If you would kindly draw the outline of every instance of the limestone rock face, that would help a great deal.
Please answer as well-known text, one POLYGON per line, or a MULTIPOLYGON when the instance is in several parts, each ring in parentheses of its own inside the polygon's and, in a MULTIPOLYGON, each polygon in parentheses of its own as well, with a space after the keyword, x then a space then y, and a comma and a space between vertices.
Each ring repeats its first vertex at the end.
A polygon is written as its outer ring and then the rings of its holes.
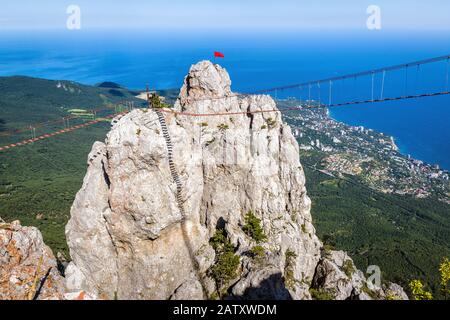
MULTIPOLYGON (((218 292, 232 299, 311 299, 309 291, 321 256, 321 242, 316 236, 310 213, 311 202, 306 193, 304 172, 300 163, 298 145, 288 126, 282 122, 279 112, 263 112, 276 109, 276 103, 268 96, 239 96, 232 93, 230 77, 224 69, 207 61, 203 61, 191 67, 174 108, 178 112, 205 114, 230 112, 238 114, 214 116, 188 116, 167 110, 134 110, 125 116, 115 119, 104 143, 96 142, 89 156, 87 174, 71 210, 71 218, 65 230, 72 259, 67 277, 71 290, 84 290, 99 297, 126 299, 207 299, 218 292), (218 229, 224 229, 239 259, 237 274, 224 288, 219 288, 211 276, 211 270, 219 258, 209 242, 218 229), (245 216, 250 210, 260 220, 266 239, 258 244, 244 232, 245 216), (249 253, 257 244, 263 248, 262 258, 256 260, 249 253)), ((350 296, 350 287, 342 286, 339 298, 350 296)))
POLYGON ((71 249, 70 253, 73 262, 69 264, 65 271, 67 290, 71 292, 83 290, 96 292, 96 288, 100 285, 112 286, 109 292, 105 292, 106 298, 113 298, 117 279, 116 249, 111 241, 105 218, 111 211, 108 201, 109 191, 107 177, 104 173, 106 147, 104 143, 95 142, 88 157, 89 168, 85 177, 82 188, 77 194, 71 210, 75 212, 83 212, 83 215, 73 215, 66 227, 66 235, 71 249), (85 254, 89 254, 89 260, 84 260, 85 254), (90 277, 84 277, 87 273, 90 277))
POLYGON ((44 243, 40 231, 33 227, 25 227, 20 225, 20 222, 4 223, 0 218, 0 300, 29 300, 33 299, 44 300, 59 300, 64 298, 64 280, 58 270, 56 260, 51 250, 44 243))

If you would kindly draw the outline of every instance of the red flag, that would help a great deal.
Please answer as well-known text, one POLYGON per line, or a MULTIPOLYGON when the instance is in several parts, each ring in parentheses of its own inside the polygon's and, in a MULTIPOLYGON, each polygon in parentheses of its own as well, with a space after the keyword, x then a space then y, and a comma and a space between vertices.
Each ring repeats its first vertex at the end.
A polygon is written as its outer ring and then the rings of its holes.
POLYGON ((220 52, 215 51, 214 53, 214 57, 220 58, 224 58, 224 54, 220 52))

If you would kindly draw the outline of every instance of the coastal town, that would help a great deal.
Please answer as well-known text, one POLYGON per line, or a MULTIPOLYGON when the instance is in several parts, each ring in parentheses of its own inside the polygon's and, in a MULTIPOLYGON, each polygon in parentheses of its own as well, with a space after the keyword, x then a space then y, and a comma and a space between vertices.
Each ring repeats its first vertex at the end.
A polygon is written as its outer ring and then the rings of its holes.
POLYGON ((330 117, 329 110, 323 107, 309 107, 297 100, 278 100, 279 107, 288 107, 299 106, 298 110, 288 112, 283 115, 285 120, 291 127, 298 141, 302 158, 302 162, 328 175, 343 178, 348 175, 358 178, 371 188, 386 193, 391 193, 403 195, 411 195, 418 198, 434 197, 450 205, 450 173, 436 165, 429 164, 401 153, 395 143, 394 138, 368 128, 351 126, 337 121, 330 117))

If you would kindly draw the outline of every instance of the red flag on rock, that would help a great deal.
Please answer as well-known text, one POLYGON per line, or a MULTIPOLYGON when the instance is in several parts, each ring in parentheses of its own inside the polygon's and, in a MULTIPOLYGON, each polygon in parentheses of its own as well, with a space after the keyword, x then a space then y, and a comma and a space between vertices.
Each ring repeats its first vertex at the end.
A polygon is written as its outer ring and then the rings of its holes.
POLYGON ((214 57, 219 58, 224 58, 224 54, 220 52, 216 51, 214 53, 214 57))

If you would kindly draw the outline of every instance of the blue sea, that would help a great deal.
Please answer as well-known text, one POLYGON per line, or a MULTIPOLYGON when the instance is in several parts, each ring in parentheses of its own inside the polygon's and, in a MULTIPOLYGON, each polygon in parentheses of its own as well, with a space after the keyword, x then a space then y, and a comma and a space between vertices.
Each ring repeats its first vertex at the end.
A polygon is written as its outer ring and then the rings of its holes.
MULTIPOLYGON (((112 81, 133 89, 143 89, 147 84, 156 89, 179 88, 191 64, 204 59, 213 59, 213 51, 222 51, 226 58, 215 61, 227 68, 233 82, 233 91, 250 92, 272 87, 292 84, 439 56, 450 54, 450 35, 442 33, 418 33, 379 31, 357 31, 321 32, 317 31, 279 32, 261 31, 234 33, 201 31, 193 32, 166 32, 153 33, 141 31, 72 31, 10 32, 3 30, 0 34, 0 76, 25 75, 44 78, 73 80, 86 84, 94 84, 105 81, 112 81)), ((446 169, 450 169, 450 96, 423 99, 332 108, 331 113, 334 118, 352 125, 360 125, 392 135, 403 153, 432 164, 437 164, 446 169)), ((426 77, 437 78, 444 76, 437 71, 426 77)))

